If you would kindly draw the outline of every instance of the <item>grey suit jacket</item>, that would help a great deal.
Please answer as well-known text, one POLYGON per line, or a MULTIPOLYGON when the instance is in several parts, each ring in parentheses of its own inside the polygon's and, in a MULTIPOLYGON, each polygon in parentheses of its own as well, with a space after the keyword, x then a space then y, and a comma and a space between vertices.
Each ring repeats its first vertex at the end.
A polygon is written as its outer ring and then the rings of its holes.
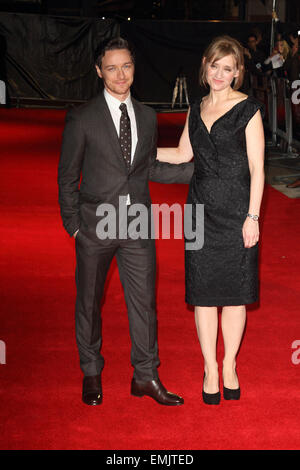
POLYGON ((71 237, 81 224, 81 215, 80 208, 83 203, 90 203, 98 205, 102 203, 109 203, 117 207, 119 202, 119 196, 130 194, 131 203, 141 203, 147 206, 151 205, 148 183, 149 180, 164 183, 189 183, 193 173, 194 167, 193 163, 173 165, 156 161, 157 121, 155 111, 132 98, 136 118, 138 139, 137 145, 131 167, 127 169, 121 150, 117 133, 110 113, 103 92, 89 102, 67 113, 58 170, 59 200, 63 225, 71 237))

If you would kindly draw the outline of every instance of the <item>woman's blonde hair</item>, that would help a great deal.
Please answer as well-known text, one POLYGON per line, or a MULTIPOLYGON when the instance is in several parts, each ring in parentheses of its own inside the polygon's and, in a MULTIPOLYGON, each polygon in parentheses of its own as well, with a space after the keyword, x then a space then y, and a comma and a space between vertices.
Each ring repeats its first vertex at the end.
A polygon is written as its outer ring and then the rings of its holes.
POLYGON ((287 42, 286 41, 281 39, 282 40, 277 41, 279 44, 279 42, 282 43, 282 48, 283 50, 282 55, 285 61, 288 55, 289 55, 290 49, 290 48, 287 42))
POLYGON ((215 38, 206 49, 203 55, 205 59, 201 64, 199 76, 200 80, 200 85, 204 86, 208 85, 206 77, 207 73, 207 68, 208 64, 219 60, 224 57, 228 55, 232 55, 235 61, 237 70, 239 71, 239 75, 234 80, 233 89, 237 90, 241 87, 244 77, 244 57, 243 48, 239 41, 229 36, 225 35, 215 38))

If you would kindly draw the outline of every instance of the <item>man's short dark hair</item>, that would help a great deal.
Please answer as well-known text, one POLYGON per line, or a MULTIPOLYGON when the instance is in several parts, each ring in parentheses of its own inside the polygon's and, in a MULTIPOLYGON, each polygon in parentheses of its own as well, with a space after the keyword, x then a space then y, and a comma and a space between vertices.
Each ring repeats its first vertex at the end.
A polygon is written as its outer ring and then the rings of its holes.
POLYGON ((289 36, 292 36, 295 40, 298 36, 298 31, 296 30, 291 31, 289 32, 289 36))
POLYGON ((102 60, 106 52, 112 50, 119 50, 124 49, 128 50, 131 56, 133 63, 135 59, 134 52, 132 45, 126 40, 120 37, 116 37, 105 41, 98 45, 98 46, 95 51, 94 56, 94 62, 101 70, 102 60))

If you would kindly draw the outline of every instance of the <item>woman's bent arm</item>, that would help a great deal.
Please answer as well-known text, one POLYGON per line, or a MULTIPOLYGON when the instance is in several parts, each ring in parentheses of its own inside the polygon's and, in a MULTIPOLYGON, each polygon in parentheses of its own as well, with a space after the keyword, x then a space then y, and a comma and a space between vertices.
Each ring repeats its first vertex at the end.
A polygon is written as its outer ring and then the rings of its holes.
POLYGON ((166 162, 174 164, 178 164, 183 163, 190 161, 193 157, 193 152, 189 137, 188 124, 190 111, 189 109, 187 116, 184 129, 180 139, 178 147, 170 148, 157 148, 157 159, 162 162, 166 162))
MULTIPOLYGON (((264 172, 264 155, 265 145, 263 124, 260 111, 258 111, 249 122, 246 128, 246 139, 249 168, 251 180, 250 185, 250 198, 248 212, 253 215, 259 215, 264 186, 265 177, 264 172)), ((249 248, 257 243, 259 236, 259 223, 245 215, 246 216, 243 228, 243 237, 245 247, 249 248)))

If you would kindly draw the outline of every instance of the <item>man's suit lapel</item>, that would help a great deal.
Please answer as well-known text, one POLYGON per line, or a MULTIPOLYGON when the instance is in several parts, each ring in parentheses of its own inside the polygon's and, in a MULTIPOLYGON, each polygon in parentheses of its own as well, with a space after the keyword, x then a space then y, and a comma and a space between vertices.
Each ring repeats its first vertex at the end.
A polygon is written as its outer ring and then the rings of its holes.
POLYGON ((137 143, 131 167, 132 168, 134 167, 139 156, 141 147, 146 130, 147 131, 145 123, 143 119, 143 111, 141 105, 133 98, 132 97, 132 102, 135 114, 137 129, 137 143))
MULTIPOLYGON (((116 153, 124 166, 127 172, 128 171, 125 160, 122 153, 120 144, 117 132, 110 112, 103 93, 99 94, 99 106, 102 118, 107 126, 108 132, 112 143, 115 149, 116 153)), ((135 165, 137 160, 138 160, 140 148, 143 140, 143 137, 147 131, 146 126, 143 119, 143 112, 142 108, 138 102, 132 97, 132 102, 135 114, 137 129, 137 143, 130 170, 131 171, 135 165)))

